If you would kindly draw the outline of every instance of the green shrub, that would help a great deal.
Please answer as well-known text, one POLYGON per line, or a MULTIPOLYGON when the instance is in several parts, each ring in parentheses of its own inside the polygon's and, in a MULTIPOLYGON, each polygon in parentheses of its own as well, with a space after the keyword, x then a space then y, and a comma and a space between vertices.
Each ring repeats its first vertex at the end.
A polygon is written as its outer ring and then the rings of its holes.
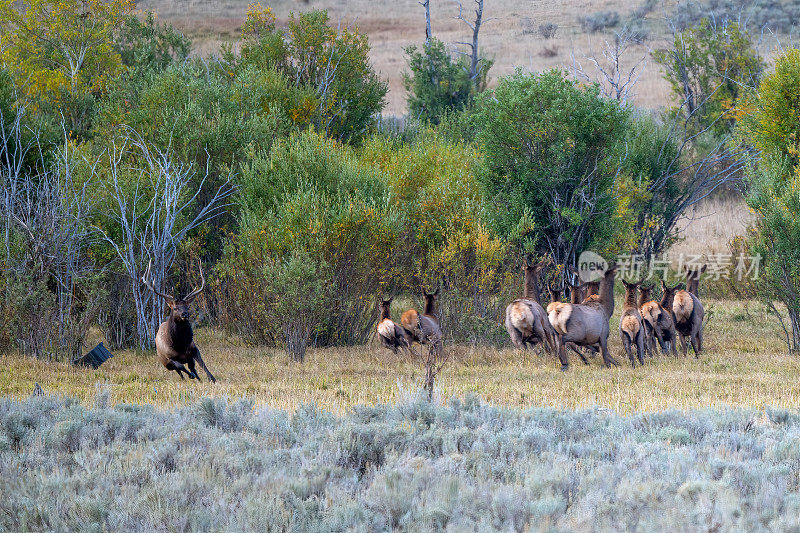
POLYGON ((600 97, 598 86, 581 87, 557 70, 541 74, 517 73, 501 80, 495 90, 480 96, 477 105, 478 142, 486 155, 482 181, 486 196, 493 201, 492 223, 496 231, 524 249, 551 253, 556 264, 573 263, 581 251, 591 248, 601 252, 614 252, 627 230, 625 222, 629 218, 624 204, 617 201, 616 188, 621 161, 617 156, 629 122, 629 112, 614 101, 600 97))
POLYGON ((436 38, 432 38, 419 49, 415 44, 405 48, 408 63, 411 73, 402 75, 410 114, 415 118, 437 124, 449 112, 462 110, 470 104, 476 92, 475 86, 485 87, 487 77, 491 62, 487 66, 485 58, 479 75, 480 79, 476 82, 470 79, 468 59, 464 55, 454 59, 446 49, 444 43, 436 38))

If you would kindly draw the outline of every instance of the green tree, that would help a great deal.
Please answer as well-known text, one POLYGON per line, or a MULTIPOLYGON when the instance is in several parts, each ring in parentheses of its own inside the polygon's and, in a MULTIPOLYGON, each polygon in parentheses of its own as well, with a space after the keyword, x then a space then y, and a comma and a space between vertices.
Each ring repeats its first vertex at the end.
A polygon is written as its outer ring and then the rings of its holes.
POLYGON ((360 33, 357 27, 336 28, 331 26, 327 11, 314 10, 309 12, 290 15, 286 30, 277 29, 274 16, 270 9, 262 10, 258 5, 249 7, 243 30, 241 56, 237 59, 229 49, 224 55, 231 67, 229 73, 248 67, 276 70, 288 78, 291 85, 305 90, 311 97, 305 98, 300 105, 290 110, 290 117, 295 122, 310 122, 318 130, 335 139, 347 142, 361 140, 382 108, 388 89, 387 83, 378 77, 368 58, 370 48, 366 35, 360 33))
POLYGON ((559 71, 554 70, 541 74, 527 74, 519 71, 512 76, 502 79, 494 91, 480 95, 477 106, 478 140, 485 154, 484 184, 488 197, 494 201, 495 224, 500 234, 507 235, 525 248, 550 253, 557 263, 573 263, 578 253, 588 248, 604 251, 615 251, 608 247, 619 246, 619 238, 629 227, 623 223, 628 214, 617 210, 626 206, 618 201, 619 192, 614 190, 620 171, 621 160, 617 153, 628 123, 628 112, 615 101, 602 98, 597 86, 582 87, 559 71))
POLYGON ((159 24, 152 12, 148 12, 142 21, 135 15, 127 15, 115 38, 115 45, 124 66, 135 71, 145 70, 163 70, 174 63, 183 61, 187 58, 191 48, 191 41, 168 24, 159 24))
POLYGON ((760 158, 751 161, 747 173, 749 188, 747 203, 758 216, 750 241, 751 252, 763 256, 763 268, 757 290, 777 315, 778 311, 771 303, 776 300, 786 305, 790 326, 786 328, 788 348, 792 351, 800 351, 800 142, 800 50, 792 49, 777 60, 775 71, 761 82, 757 95, 749 99, 740 109, 739 135, 759 152, 760 158))
POLYGON ((704 18, 697 26, 675 33, 671 47, 654 53, 655 60, 665 68, 667 78, 686 118, 695 125, 695 131, 708 129, 716 134, 726 134, 732 131, 735 115, 731 112, 747 89, 757 87, 765 65, 752 43, 749 33, 732 21, 720 27, 704 18))
POLYGON ((86 135, 90 129, 95 97, 104 92, 110 79, 117 75, 122 67, 121 58, 114 45, 114 35, 134 6, 133 0, 30 0, 21 3, 10 0, 1 0, 0 5, 0 27, 3 33, 2 61, 12 74, 21 99, 39 110, 46 110, 57 115, 63 113, 69 129, 79 135, 86 135))
POLYGON ((407 92, 407 101, 411 115, 437 125, 449 111, 461 111, 471 103, 475 94, 485 88, 491 61, 483 59, 483 64, 473 81, 470 76, 470 63, 466 57, 453 59, 442 41, 432 38, 419 49, 415 44, 405 49, 411 74, 404 73, 403 78, 404 86, 407 92))

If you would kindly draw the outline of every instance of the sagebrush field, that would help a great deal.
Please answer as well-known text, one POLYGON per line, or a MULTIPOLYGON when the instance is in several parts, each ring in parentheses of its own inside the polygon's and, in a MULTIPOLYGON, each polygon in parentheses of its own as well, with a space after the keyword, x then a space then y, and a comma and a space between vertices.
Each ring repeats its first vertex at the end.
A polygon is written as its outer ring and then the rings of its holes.
POLYGON ((283 531, 634 531, 797 531, 800 514, 800 421, 796 412, 774 409, 671 411, 620 416, 606 410, 514 409, 485 404, 471 394, 444 407, 407 399, 392 406, 356 407, 340 418, 308 404, 292 412, 256 407, 246 400, 230 401, 207 398, 174 411, 127 404, 108 407, 106 394, 98 393, 94 408, 48 397, 22 401, 0 400, 0 528, 11 531, 43 530, 120 531, 188 530, 283 531))

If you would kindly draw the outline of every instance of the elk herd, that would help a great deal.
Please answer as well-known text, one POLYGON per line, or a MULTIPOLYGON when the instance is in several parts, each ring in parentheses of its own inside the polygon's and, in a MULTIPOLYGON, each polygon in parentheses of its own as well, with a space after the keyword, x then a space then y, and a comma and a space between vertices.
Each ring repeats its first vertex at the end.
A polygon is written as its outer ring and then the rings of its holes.
MULTIPOLYGON (((532 264, 527 259, 523 268, 524 275, 523 297, 512 302, 506 309, 505 325, 514 347, 523 349, 541 344, 545 350, 556 356, 565 370, 568 366, 567 348, 576 353, 584 363, 588 365, 587 355, 593 356, 600 352, 605 366, 618 366, 617 362, 608 351, 608 338, 610 331, 610 321, 614 311, 614 284, 618 268, 614 263, 605 269, 600 280, 582 283, 576 270, 570 269, 577 282, 569 284, 570 302, 561 302, 562 290, 548 286, 550 301, 544 309, 540 297, 540 276, 548 261, 532 264)), ((655 356, 657 342, 663 353, 677 356, 676 341, 680 338, 684 357, 688 352, 687 338, 697 357, 702 349, 704 308, 698 296, 699 277, 706 270, 705 266, 698 269, 686 269, 686 290, 682 289, 683 282, 671 287, 661 280, 662 297, 659 302, 650 298, 655 285, 645 285, 644 280, 637 282, 622 281, 625 291, 619 325, 619 334, 624 351, 634 368, 637 360, 643 366, 645 356, 655 356)))
MULTIPOLYGON (((614 263, 607 267, 598 281, 582 282, 577 270, 570 268, 575 283, 568 283, 570 301, 561 301, 564 290, 548 285, 549 303, 543 304, 541 294, 542 273, 551 261, 546 259, 534 264, 527 258, 523 267, 523 295, 509 304, 505 312, 505 327, 514 346, 522 350, 539 346, 559 360, 563 371, 568 367, 567 349, 576 354, 584 364, 589 364, 587 357, 600 353, 604 366, 619 366, 609 351, 608 342, 611 318, 614 312, 614 283, 619 269, 614 263)), ((660 281, 662 295, 659 301, 652 299, 653 285, 622 280, 625 292, 618 329, 624 351, 633 366, 643 365, 645 356, 654 356, 657 344, 664 354, 677 355, 676 343, 679 338, 683 355, 687 356, 689 344, 698 357, 703 345, 704 308, 698 296, 699 278, 707 267, 685 270, 686 282, 672 286, 660 281)), ((159 326, 155 339, 157 355, 164 368, 177 372, 180 377, 201 380, 196 371, 196 363, 202 368, 211 382, 217 381, 206 366, 194 341, 190 305, 205 286, 205 279, 200 266, 201 286, 181 299, 158 291, 150 280, 150 264, 141 279, 148 289, 163 299, 170 309, 169 317, 159 326)), ((424 307, 421 313, 415 309, 409 309, 403 313, 399 324, 392 320, 390 310, 393 298, 380 301, 381 313, 376 332, 381 344, 396 353, 403 348, 415 354, 412 344, 428 345, 429 357, 441 356, 443 349, 443 337, 436 308, 439 289, 431 293, 423 291, 424 307)))

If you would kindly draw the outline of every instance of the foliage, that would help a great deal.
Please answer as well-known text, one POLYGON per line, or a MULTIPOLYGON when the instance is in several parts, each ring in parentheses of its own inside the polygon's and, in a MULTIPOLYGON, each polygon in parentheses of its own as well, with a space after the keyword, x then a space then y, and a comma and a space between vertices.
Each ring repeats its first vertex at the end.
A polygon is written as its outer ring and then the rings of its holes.
POLYGON ((719 23, 723 23, 735 21, 746 21, 747 25, 758 33, 766 30, 776 32, 790 32, 796 27, 796 22, 800 16, 800 3, 796 0, 785 0, 781 1, 765 0, 753 2, 748 0, 706 0, 705 2, 691 1, 684 1, 676 4, 672 13, 669 17, 670 24, 682 31, 698 24, 704 18, 712 18, 719 23))
POLYGON ((3 0, 0 4, 0 25, 4 34, 2 61, 12 73, 21 98, 27 103, 56 115, 63 113, 68 129, 81 136, 88 135, 94 110, 94 98, 105 91, 109 81, 121 70, 121 58, 114 45, 114 35, 134 5, 133 0, 27 0, 22 7, 12 0, 3 0))
POLYGON ((148 12, 142 21, 137 15, 129 15, 124 18, 124 22, 115 38, 115 45, 124 66, 134 70, 163 70, 174 63, 181 63, 187 59, 191 46, 191 41, 168 24, 159 24, 153 12, 148 12))
POLYGON ((695 125, 695 131, 709 130, 718 135, 730 133, 735 123, 733 110, 741 96, 749 89, 757 86, 766 65, 754 48, 749 33, 733 21, 719 26, 704 18, 698 25, 676 33, 671 48, 655 51, 654 56, 657 62, 665 67, 666 76, 686 118, 695 125))
POLYGON ((759 294, 769 302, 777 300, 786 306, 790 320, 791 334, 787 333, 787 342, 792 351, 800 350, 800 228, 800 154, 798 140, 800 124, 800 50, 792 49, 778 59, 774 72, 764 78, 757 93, 743 106, 740 135, 760 152, 760 161, 752 161, 747 171, 749 188, 747 203, 759 215, 750 241, 753 251, 765 258, 759 294))
POLYGON ((617 224, 625 220, 624 203, 618 203, 617 185, 623 159, 617 157, 628 124, 628 112, 615 101, 601 98, 598 86, 581 87, 557 70, 537 75, 518 72, 512 76, 502 79, 495 90, 479 97, 476 122, 479 126, 478 140, 485 154, 484 188, 493 205, 493 223, 497 231, 526 250, 551 254, 557 264, 573 263, 581 251, 591 248, 601 251, 612 251, 619 236, 626 232, 617 224))
POLYGON ((351 150, 311 131, 277 142, 269 152, 259 152, 243 167, 237 199, 240 231, 231 241, 222 264, 221 276, 229 296, 223 319, 229 326, 239 330, 248 341, 256 343, 282 344, 281 320, 275 318, 275 311, 284 311, 284 321, 302 321, 305 313, 313 312, 313 341, 322 345, 364 342, 374 321, 375 295, 390 258, 397 229, 386 211, 386 189, 374 170, 361 164, 351 150), (277 310, 273 307, 291 286, 297 287, 291 296, 302 301, 289 300, 277 310), (313 294, 319 294, 321 304, 306 308, 306 296, 314 300, 313 294), (299 267, 304 263, 316 264, 312 272, 299 267), (280 273, 281 284, 275 284, 275 270, 280 273))
POLYGON ((477 83, 470 79, 468 58, 464 55, 455 60, 447 50, 444 43, 432 37, 420 50, 415 44, 404 49, 411 74, 405 73, 403 78, 410 114, 416 118, 438 124, 446 113, 461 111, 470 104, 476 93, 476 86, 482 91, 485 87, 491 62, 482 57, 483 64, 479 71, 477 83))
POLYGON ((227 60, 235 71, 250 66, 260 69, 273 69, 285 76, 291 86, 301 89, 306 97, 289 110, 292 121, 312 123, 318 131, 339 140, 358 142, 373 123, 376 115, 382 109, 388 85, 378 77, 370 64, 368 54, 370 49, 367 38, 354 27, 336 28, 331 26, 328 12, 316 10, 298 14, 291 14, 286 30, 277 30, 274 16, 269 8, 265 10, 256 4, 250 6, 244 26, 241 54, 238 59, 228 49, 227 60))
POLYGON ((309 405, 289 412, 254 406, 249 402, 206 399, 180 410, 121 404, 111 408, 99 393, 96 408, 81 407, 72 400, 49 397, 0 401, 0 526, 4 529, 146 531, 161 529, 349 531, 427 530, 482 531, 527 531, 546 523, 553 530, 625 530, 692 531, 709 529, 782 531, 797 529, 800 501, 795 481, 800 431, 797 412, 774 409, 671 411, 624 417, 601 410, 503 409, 483 403, 474 395, 454 399, 447 405, 433 405, 413 399, 393 405, 358 406, 339 418, 309 405))

